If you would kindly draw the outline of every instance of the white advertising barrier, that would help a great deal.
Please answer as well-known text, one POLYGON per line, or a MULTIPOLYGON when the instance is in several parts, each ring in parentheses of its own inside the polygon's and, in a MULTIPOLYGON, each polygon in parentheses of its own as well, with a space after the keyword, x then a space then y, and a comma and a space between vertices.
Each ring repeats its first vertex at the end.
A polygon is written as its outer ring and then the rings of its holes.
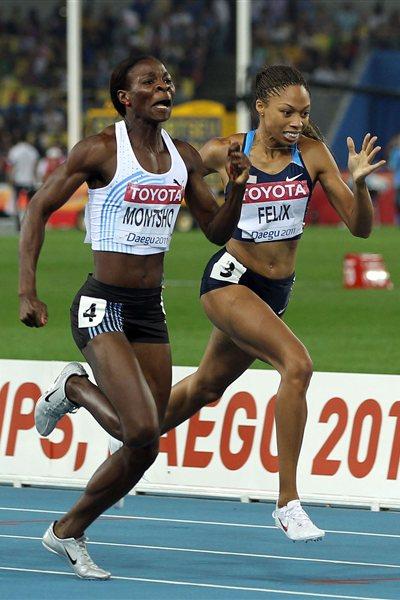
MULTIPOLYGON (((400 376, 332 373, 315 373, 308 394, 308 419, 298 471, 298 486, 302 499, 310 501, 400 508, 400 376)), ((273 371, 250 370, 230 386, 219 402, 204 408, 196 416, 162 438, 158 459, 135 488, 137 492, 166 492, 251 499, 275 499, 278 487, 278 464, 273 416, 275 396, 279 383, 279 375, 273 371)), ((40 438, 34 427, 33 412, 35 403, 42 391, 46 389, 66 363, 53 362, 0 360, 0 482, 10 482, 14 484, 42 484, 84 486, 96 468, 108 455, 108 436, 85 410, 63 417, 49 438, 40 438)), ((174 383, 194 371, 192 367, 174 367, 174 383)))

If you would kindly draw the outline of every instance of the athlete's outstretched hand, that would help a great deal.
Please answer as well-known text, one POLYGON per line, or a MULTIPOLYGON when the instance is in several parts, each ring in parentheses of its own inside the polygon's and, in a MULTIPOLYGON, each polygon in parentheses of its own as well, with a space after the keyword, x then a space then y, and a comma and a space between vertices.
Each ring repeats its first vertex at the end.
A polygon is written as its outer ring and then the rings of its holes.
POLYGON ((347 144, 349 152, 348 164, 348 168, 355 183, 362 183, 368 175, 385 164, 385 159, 375 163, 373 161, 382 147, 374 145, 377 140, 377 136, 373 136, 369 133, 365 135, 360 152, 356 152, 354 141, 351 137, 347 137, 347 144))
POLYGON ((30 327, 43 327, 48 322, 48 317, 47 306, 36 297, 37 296, 20 295, 20 313, 19 311, 20 320, 26 325, 30 327))
POLYGON ((248 181, 249 172, 251 164, 248 158, 244 153, 240 151, 240 147, 239 143, 235 142, 229 146, 227 160, 225 167, 230 180, 231 181, 238 184, 244 184, 248 181))

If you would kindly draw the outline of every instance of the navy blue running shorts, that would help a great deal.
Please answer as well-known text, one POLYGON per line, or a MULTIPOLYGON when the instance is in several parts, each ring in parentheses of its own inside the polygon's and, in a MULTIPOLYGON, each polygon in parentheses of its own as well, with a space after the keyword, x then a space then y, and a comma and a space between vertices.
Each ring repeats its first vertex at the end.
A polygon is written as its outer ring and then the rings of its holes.
POLYGON ((119 332, 124 333, 130 342, 155 343, 169 343, 169 339, 162 299, 161 287, 148 289, 118 287, 99 282, 90 275, 75 297, 70 310, 72 335, 79 349, 83 349, 91 339, 102 333, 119 332))
POLYGON ((244 285, 250 289, 269 305, 274 312, 279 316, 283 315, 288 305, 295 278, 295 274, 283 279, 270 279, 254 272, 243 265, 224 248, 212 256, 205 269, 201 283, 200 296, 212 290, 231 285, 236 284, 244 285))

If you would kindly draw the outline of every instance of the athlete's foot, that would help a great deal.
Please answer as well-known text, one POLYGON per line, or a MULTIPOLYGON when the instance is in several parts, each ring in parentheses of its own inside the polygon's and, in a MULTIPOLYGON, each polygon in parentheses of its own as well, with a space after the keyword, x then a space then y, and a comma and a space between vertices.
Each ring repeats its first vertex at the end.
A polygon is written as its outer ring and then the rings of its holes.
POLYGON ((74 375, 88 377, 87 373, 80 363, 72 362, 67 365, 61 372, 50 389, 45 392, 39 399, 36 405, 34 415, 36 428, 39 434, 43 436, 48 436, 54 429, 58 421, 64 414, 76 412, 79 407, 67 398, 65 389, 68 379, 74 375))
POLYGON ((320 540, 325 536, 325 532, 315 526, 307 514, 301 506, 300 500, 292 500, 281 508, 276 507, 276 510, 272 513, 276 526, 284 532, 287 537, 293 541, 303 541, 303 542, 320 540))
POLYGON ((77 538, 70 538, 60 539, 54 532, 54 523, 52 523, 43 536, 42 543, 46 549, 64 558, 79 578, 103 580, 110 579, 111 573, 102 569, 93 562, 87 550, 86 543, 89 539, 84 536, 77 538))

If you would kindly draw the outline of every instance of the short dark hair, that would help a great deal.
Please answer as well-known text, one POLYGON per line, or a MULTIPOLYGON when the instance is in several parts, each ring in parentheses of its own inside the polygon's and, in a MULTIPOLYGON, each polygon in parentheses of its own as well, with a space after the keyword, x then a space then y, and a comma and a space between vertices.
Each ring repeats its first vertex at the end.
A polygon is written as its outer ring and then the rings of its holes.
POLYGON ((118 97, 118 91, 127 87, 127 76, 131 68, 135 66, 140 61, 149 59, 158 60, 156 57, 149 55, 141 55, 137 54, 128 57, 119 63, 114 69, 110 78, 110 85, 109 87, 111 100, 116 110, 121 116, 125 116, 126 108, 120 101, 118 97))
MULTIPOLYGON (((295 85, 303 86, 311 96, 309 85, 300 71, 292 66, 284 65, 266 65, 256 73, 254 93, 256 98, 268 103, 269 97, 279 95, 280 91, 290 86, 295 85)), ((303 131, 303 134, 314 139, 323 140, 323 137, 318 127, 310 121, 303 131)))

